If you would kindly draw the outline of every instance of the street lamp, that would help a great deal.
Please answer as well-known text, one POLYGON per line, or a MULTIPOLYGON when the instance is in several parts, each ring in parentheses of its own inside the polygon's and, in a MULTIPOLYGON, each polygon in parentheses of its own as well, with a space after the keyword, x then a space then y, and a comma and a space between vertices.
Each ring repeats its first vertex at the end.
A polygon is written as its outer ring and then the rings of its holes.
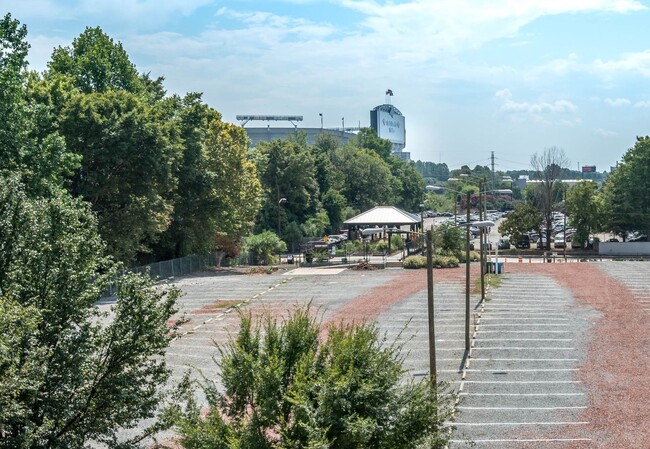
POLYGON ((319 113, 321 126, 321 130, 323 130, 323 113, 319 113))
MULTIPOLYGON (((433 263, 432 259, 433 249, 433 232, 430 228, 426 233, 414 232, 421 237, 426 235, 427 267, 427 300, 428 322, 429 352, 430 380, 433 388, 436 389, 436 378, 437 372, 436 367, 435 334, 434 309, 433 271, 433 263)), ((400 229, 388 229, 389 241, 392 233, 414 233, 410 231, 404 231, 400 229)))
POLYGON ((281 224, 280 217, 281 205, 287 202, 287 199, 283 197, 278 200, 278 217, 277 226, 278 238, 281 238, 281 224))
MULTIPOLYGON (((466 280, 465 303, 465 349, 467 353, 469 353, 470 347, 470 264, 470 226, 477 226, 481 231, 485 228, 494 226, 494 223, 490 221, 480 221, 472 223, 470 221, 470 208, 471 192, 467 191, 466 194, 466 222, 464 226, 466 226, 466 240, 465 244, 466 254, 466 280)), ((427 190, 446 190, 458 195, 463 194, 461 192, 441 186, 427 186, 427 190)), ((483 264, 482 257, 481 258, 481 264, 483 264)), ((482 290, 482 295, 485 293, 482 290)))

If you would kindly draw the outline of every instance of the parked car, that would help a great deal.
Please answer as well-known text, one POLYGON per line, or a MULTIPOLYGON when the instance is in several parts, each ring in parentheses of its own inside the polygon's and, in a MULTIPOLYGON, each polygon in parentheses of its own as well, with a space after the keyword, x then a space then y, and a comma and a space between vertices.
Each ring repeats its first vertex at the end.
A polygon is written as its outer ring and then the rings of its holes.
POLYGON ((508 237, 502 237, 498 242, 498 249, 510 249, 511 245, 510 246, 510 241, 508 237))
MULTIPOLYGON (((546 243, 547 241, 545 236, 542 236, 537 242, 537 248, 539 249, 546 248, 546 243)), ((554 241, 553 237, 551 237, 551 243, 555 242, 554 241)))
POLYGON ((530 237, 526 234, 520 236, 515 245, 517 247, 515 248, 524 249, 529 249, 531 245, 530 244, 530 237))
POLYGON ((579 242, 574 238, 571 241, 571 248, 574 249, 581 249, 585 246, 579 242))
POLYGON ((553 244, 554 248, 565 248, 566 246, 565 240, 563 235, 556 235, 555 239, 554 237, 554 242, 553 244))

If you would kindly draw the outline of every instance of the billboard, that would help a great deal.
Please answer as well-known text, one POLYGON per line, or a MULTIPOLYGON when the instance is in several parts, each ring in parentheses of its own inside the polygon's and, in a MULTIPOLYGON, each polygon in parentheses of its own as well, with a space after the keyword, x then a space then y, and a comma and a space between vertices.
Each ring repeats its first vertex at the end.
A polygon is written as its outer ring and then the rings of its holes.
POLYGON ((596 166, 594 165, 590 166, 582 166, 582 171, 583 173, 587 173, 596 172, 596 166))
POLYGON ((405 118, 403 115, 395 113, 395 111, 377 110, 377 133, 379 137, 390 141, 395 144, 405 145, 405 118))

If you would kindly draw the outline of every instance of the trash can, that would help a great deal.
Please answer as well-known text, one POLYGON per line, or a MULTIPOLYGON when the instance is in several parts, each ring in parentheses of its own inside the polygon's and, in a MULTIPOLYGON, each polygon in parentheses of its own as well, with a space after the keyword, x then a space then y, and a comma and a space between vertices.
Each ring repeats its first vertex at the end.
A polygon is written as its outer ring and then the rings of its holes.
POLYGON ((498 262, 490 261, 488 262, 487 263, 486 271, 487 273, 496 274, 502 274, 503 272, 503 262, 498 262))

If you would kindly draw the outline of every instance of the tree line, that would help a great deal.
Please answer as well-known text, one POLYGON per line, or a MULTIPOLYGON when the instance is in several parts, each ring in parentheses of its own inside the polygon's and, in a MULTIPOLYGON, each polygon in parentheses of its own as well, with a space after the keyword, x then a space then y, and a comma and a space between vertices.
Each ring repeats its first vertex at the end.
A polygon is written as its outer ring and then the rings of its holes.
POLYGON ((88 203, 97 217, 99 230, 111 257, 131 265, 219 249, 235 255, 240 249, 244 238, 252 232, 280 231, 285 242, 295 245, 303 238, 338 231, 343 220, 378 204, 391 204, 417 211, 425 183, 413 166, 391 155, 391 142, 378 138, 372 129, 363 129, 349 145, 342 145, 334 138, 322 134, 312 147, 300 133, 289 139, 262 143, 249 150, 249 140, 243 128, 223 121, 220 113, 202 100, 202 94, 168 95, 164 87, 164 78, 138 72, 120 43, 114 41, 99 28, 87 28, 67 47, 56 47, 44 73, 28 71, 26 29, 8 15, 4 18, 1 39, 8 50, 1 55, 0 72, 3 88, 0 98, 0 164, 3 174, 18 173, 32 196, 44 196, 57 187, 88 203))
POLYGON ((564 168, 569 163, 564 150, 554 147, 545 149, 542 153, 533 155, 530 162, 534 169, 533 179, 540 181, 524 189, 522 202, 516 206, 514 212, 499 228, 501 233, 510 235, 517 239, 519 235, 532 230, 541 230, 547 237, 547 250, 550 246, 553 219, 552 212, 559 209, 569 215, 569 225, 575 229, 574 240, 581 246, 585 246, 593 233, 610 232, 621 237, 624 241, 634 234, 646 242, 650 229, 650 180, 648 176, 650 169, 650 137, 636 137, 635 145, 626 151, 620 162, 603 183, 599 184, 592 180, 585 180, 571 187, 561 181, 567 176, 564 168))
POLYGON ((343 146, 324 137, 312 148, 301 137, 264 144, 251 151, 244 129, 227 123, 195 93, 167 96, 161 79, 138 73, 121 46, 97 28, 88 28, 67 48, 55 48, 45 73, 27 72, 27 29, 8 14, 0 22, 0 449, 107 447, 117 449, 148 447, 161 429, 174 429, 184 448, 269 448, 322 447, 339 448, 444 446, 448 436, 449 403, 428 380, 405 382, 399 343, 388 346, 374 325, 332 326, 322 339, 320 324, 309 310, 298 310, 280 324, 269 315, 254 323, 243 314, 240 330, 222 350, 221 378, 207 380, 201 386, 208 398, 209 414, 195 400, 196 385, 186 378, 177 389, 169 390, 170 371, 164 355, 183 320, 177 319, 179 290, 155 284, 149 277, 130 273, 117 277, 126 264, 219 248, 234 252, 250 232, 283 225, 287 235, 317 233, 337 226, 348 212, 391 200, 413 209, 424 187, 410 166, 390 157, 390 144, 364 129, 354 144, 343 146), (116 290, 114 299, 101 297, 112 281, 116 290), (286 200, 281 216, 277 214, 278 194, 286 200))

